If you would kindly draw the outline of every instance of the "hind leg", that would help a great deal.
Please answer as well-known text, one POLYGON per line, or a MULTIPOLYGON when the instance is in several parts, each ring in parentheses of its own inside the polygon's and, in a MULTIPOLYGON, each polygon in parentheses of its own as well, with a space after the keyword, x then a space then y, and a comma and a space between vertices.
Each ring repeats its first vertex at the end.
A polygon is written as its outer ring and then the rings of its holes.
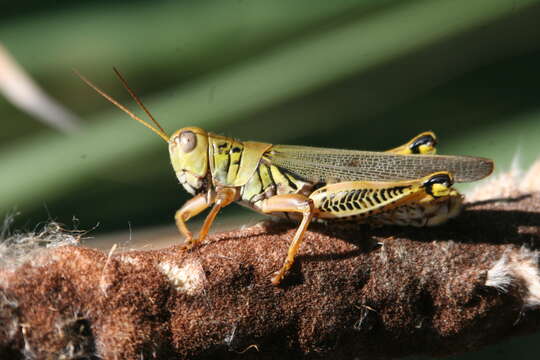
POLYGON ((449 218, 457 215, 461 206, 461 196, 456 190, 452 188, 453 180, 450 173, 442 171, 433 173, 420 179, 404 181, 390 182, 356 181, 330 184, 318 189, 310 195, 318 212, 316 216, 322 218, 379 225, 384 224, 422 226, 440 224, 449 218))
POLYGON ((428 131, 419 134, 406 143, 393 149, 387 150, 387 152, 398 154, 408 155, 413 154, 431 154, 431 155, 436 153, 437 138, 434 132, 428 131))
POLYGON ((458 215, 462 208, 463 196, 456 190, 451 187, 452 183, 448 181, 445 172, 428 176, 423 186, 424 190, 418 198, 411 202, 403 204, 395 208, 372 217, 368 222, 375 225, 401 225, 421 227, 424 226, 437 226, 458 215))

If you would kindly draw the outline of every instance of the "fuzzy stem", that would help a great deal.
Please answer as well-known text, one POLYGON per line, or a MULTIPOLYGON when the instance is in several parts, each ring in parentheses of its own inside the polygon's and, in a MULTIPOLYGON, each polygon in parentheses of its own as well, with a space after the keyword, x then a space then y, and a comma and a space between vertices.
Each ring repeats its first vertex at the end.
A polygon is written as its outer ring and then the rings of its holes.
POLYGON ((214 235, 194 250, 183 254, 177 246, 155 251, 132 251, 114 254, 72 245, 37 251, 20 266, 0 268, 0 357, 19 356, 50 358, 61 354, 67 358, 98 356, 103 359, 156 358, 217 358, 268 359, 283 356, 290 358, 325 355, 334 359, 399 357, 414 354, 445 355, 476 349, 512 335, 534 331, 540 327, 540 281, 537 246, 540 235, 540 192, 470 205, 461 216, 445 225, 432 228, 359 228, 349 230, 311 225, 296 262, 280 288, 270 284, 271 274, 280 267, 295 229, 294 225, 271 223, 214 235))

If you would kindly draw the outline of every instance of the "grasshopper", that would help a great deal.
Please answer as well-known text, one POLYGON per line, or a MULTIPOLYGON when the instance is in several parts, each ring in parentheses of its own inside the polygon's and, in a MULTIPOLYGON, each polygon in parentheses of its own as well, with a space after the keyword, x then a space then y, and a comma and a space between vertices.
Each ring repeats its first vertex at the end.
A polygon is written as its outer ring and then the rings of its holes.
POLYGON ((118 71, 113 69, 128 92, 154 123, 155 127, 134 114, 83 76, 78 74, 84 82, 116 106, 161 137, 168 145, 172 166, 181 185, 193 196, 175 214, 176 227, 185 237, 184 250, 191 249, 205 239, 214 220, 221 209, 235 202, 264 214, 279 214, 299 220, 299 225, 291 242, 283 266, 270 278, 273 284, 278 286, 292 265, 308 226, 313 219, 325 222, 342 221, 380 225, 434 226, 458 215, 462 206, 462 195, 452 187, 455 182, 472 182, 488 176, 493 171, 493 160, 478 157, 435 155, 437 139, 433 132, 423 132, 401 146, 382 152, 332 149, 302 146, 276 145, 261 142, 243 141, 211 133, 197 127, 184 127, 169 136, 149 112, 118 71), (211 207, 197 238, 186 226, 186 221, 211 207))

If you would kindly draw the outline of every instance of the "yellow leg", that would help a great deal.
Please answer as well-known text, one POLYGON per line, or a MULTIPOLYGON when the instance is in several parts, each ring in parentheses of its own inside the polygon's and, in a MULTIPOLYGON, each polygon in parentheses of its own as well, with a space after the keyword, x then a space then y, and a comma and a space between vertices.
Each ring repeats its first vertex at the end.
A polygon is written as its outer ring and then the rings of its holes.
POLYGON ((437 137, 433 132, 429 131, 418 134, 412 139, 408 142, 398 147, 386 151, 388 152, 407 155, 412 154, 435 154, 436 152, 437 137))
POLYGON ((191 199, 182 206, 182 208, 178 210, 175 216, 176 223, 179 230, 186 238, 185 243, 182 247, 183 251, 189 249, 205 239, 214 220, 217 215, 222 208, 237 200, 239 193, 238 188, 221 188, 216 191, 216 193, 211 192, 207 194, 200 194, 191 199), (198 238, 193 238, 192 234, 187 228, 185 222, 194 216, 197 215, 213 204, 215 204, 206 218, 200 231, 198 238))
POLYGON ((176 212, 175 217, 176 224, 178 229, 180 233, 184 235, 185 239, 185 243, 192 243, 192 234, 189 230, 186 225, 186 221, 193 217, 197 215, 209 207, 214 201, 214 194, 204 194, 202 193, 197 195, 189 200, 176 212))
POLYGON ((239 198, 239 190, 236 188, 224 188, 219 190, 218 190, 213 208, 212 209, 206 218, 200 231, 198 239, 193 240, 191 243, 191 247, 204 240, 207 235, 212 224, 220 210, 224 207, 230 204, 239 198))
POLYGON ((287 257, 280 270, 275 273, 271 280, 273 285, 279 285, 284 276, 294 263, 294 259, 298 251, 304 236, 304 234, 314 214, 314 206, 312 200, 300 194, 285 194, 283 195, 277 195, 263 201, 261 209, 264 213, 283 212, 291 212, 302 213, 303 217, 301 222, 288 249, 287 257))

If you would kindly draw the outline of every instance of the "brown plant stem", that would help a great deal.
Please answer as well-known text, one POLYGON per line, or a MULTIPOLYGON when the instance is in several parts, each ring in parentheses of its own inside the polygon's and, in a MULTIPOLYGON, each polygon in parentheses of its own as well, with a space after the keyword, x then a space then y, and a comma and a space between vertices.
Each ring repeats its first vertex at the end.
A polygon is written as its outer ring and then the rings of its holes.
POLYGON ((60 354, 68 358, 132 359, 137 358, 213 358, 272 359, 282 355, 290 358, 330 356, 334 359, 399 357, 414 354, 444 355, 469 351, 514 335, 538 330, 540 326, 540 280, 537 249, 540 238, 540 193, 531 193, 469 205, 461 216, 443 226, 431 228, 411 228, 389 227, 374 229, 362 226, 352 229, 312 225, 293 268, 280 287, 271 286, 270 275, 282 265, 295 225, 267 222, 250 228, 212 235, 204 244, 187 253, 180 252, 178 246, 152 251, 132 251, 115 254, 69 245, 35 252, 22 266, 0 268, 0 357, 56 358, 60 354))

